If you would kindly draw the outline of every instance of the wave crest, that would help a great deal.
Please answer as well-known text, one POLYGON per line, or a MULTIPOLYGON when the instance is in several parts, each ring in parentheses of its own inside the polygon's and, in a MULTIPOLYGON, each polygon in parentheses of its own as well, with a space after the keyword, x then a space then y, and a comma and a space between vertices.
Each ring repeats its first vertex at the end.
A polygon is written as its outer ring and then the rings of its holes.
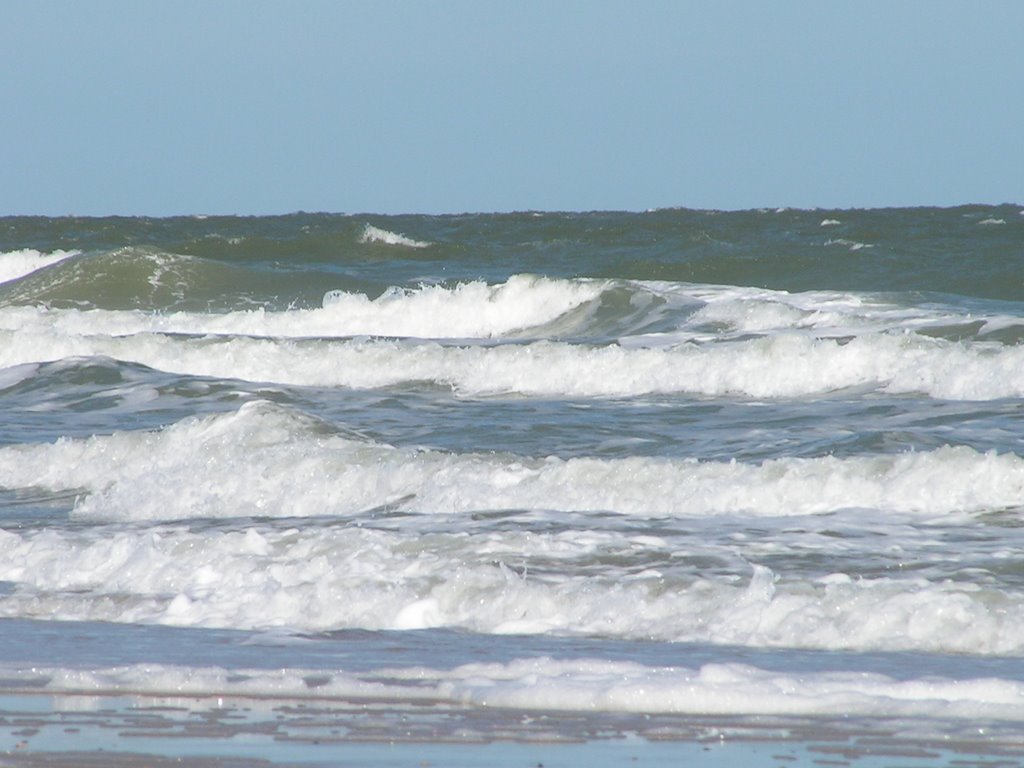
POLYGON ((0 253, 0 284, 10 282, 24 277, 44 268, 80 254, 77 250, 57 250, 47 253, 32 249, 21 249, 8 252, 0 253))
POLYGON ((399 233, 392 232, 388 230, 377 227, 366 223, 358 241, 365 244, 380 244, 413 248, 424 248, 429 247, 432 243, 425 241, 416 240, 399 233))
POLYGON ((79 517, 124 520, 250 517, 351 516, 401 500, 400 508, 410 514, 454 514, 511 509, 543 509, 570 512, 599 511, 656 518, 744 515, 775 517, 819 515, 855 508, 934 519, 1020 505, 1024 496, 1024 460, 1012 454, 981 453, 964 446, 927 452, 839 459, 834 457, 777 459, 760 464, 651 458, 607 459, 523 459, 511 456, 407 450, 336 432, 304 414, 263 401, 253 401, 231 414, 189 419, 157 432, 134 432, 47 444, 0 448, 0 487, 86 491, 74 513, 79 517))

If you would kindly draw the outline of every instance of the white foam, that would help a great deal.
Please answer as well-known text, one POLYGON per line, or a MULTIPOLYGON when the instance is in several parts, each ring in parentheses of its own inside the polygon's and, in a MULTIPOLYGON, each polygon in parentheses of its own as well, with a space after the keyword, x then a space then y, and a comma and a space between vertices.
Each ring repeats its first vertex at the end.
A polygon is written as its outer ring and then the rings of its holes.
POLYGON ((290 668, 276 670, 201 668, 148 664, 84 670, 61 667, 3 668, 4 678, 50 694, 121 693, 127 695, 248 697, 366 699, 383 702, 443 701, 451 704, 529 710, 690 714, 697 715, 775 715, 924 718, 976 721, 1024 722, 1024 684, 992 678, 955 679, 935 677, 900 680, 874 673, 824 672, 786 673, 735 663, 712 663, 701 666, 646 666, 635 662, 538 657, 500 663, 474 663, 451 668, 381 669, 359 674, 290 668))
POLYGON ((918 716, 972 719, 987 716, 1024 720, 1024 684, 994 679, 955 680, 939 679, 898 681, 879 674, 832 672, 796 674, 768 671, 744 664, 708 664, 698 669, 683 667, 649 667, 625 661, 523 659, 507 664, 470 664, 448 671, 422 670, 414 679, 429 681, 438 678, 440 691, 460 703, 513 708, 654 713, 881 716, 918 716))
POLYGON ((387 340, 303 341, 229 337, 188 339, 149 333, 126 336, 69 333, 26 325, 18 330, 0 330, 0 368, 72 357, 104 356, 176 373, 295 385, 334 386, 367 389, 424 381, 447 386, 464 395, 500 395, 608 397, 666 393, 685 393, 762 398, 788 398, 820 395, 855 387, 870 387, 890 393, 917 393, 951 400, 983 400, 1024 396, 1024 347, 981 343, 965 344, 910 334, 878 334, 859 336, 849 341, 816 338, 803 333, 780 333, 760 338, 706 345, 687 342, 663 348, 582 345, 548 341, 487 346, 387 340))
POLYGON ((458 514, 482 510, 537 509, 572 511, 607 511, 644 517, 742 515, 769 517, 823 514, 851 508, 880 510, 934 520, 1016 505, 1024 498, 1024 460, 1012 454, 981 453, 965 447, 874 457, 783 458, 759 464, 637 457, 624 459, 527 459, 497 454, 460 454, 395 448, 361 439, 324 433, 324 426, 297 413, 257 400, 230 414, 188 419, 157 432, 131 432, 44 444, 0 447, 0 487, 84 491, 74 513, 80 517, 121 520, 333 515, 348 516, 389 503, 416 514, 458 514))
POLYGON ((332 291, 325 294, 322 308, 273 312, 261 309, 214 314, 187 312, 159 313, 136 311, 78 310, 56 310, 34 307, 11 307, 0 311, 0 327, 25 334, 38 329, 72 337, 104 335, 117 336, 154 332, 184 334, 228 334, 283 338, 373 335, 436 338, 489 338, 548 323, 601 296, 609 283, 595 280, 562 280, 519 274, 496 286, 477 281, 449 286, 424 286, 414 289, 393 289, 372 300, 363 294, 332 291))
POLYGON ((424 248, 430 246, 430 242, 416 240, 399 233, 395 233, 369 224, 366 224, 360 237, 360 242, 365 243, 377 243, 389 245, 416 248, 424 248))
POLYGON ((1004 219, 991 218, 987 218, 978 222, 978 224, 983 226, 1002 225, 1006 223, 1004 219))
POLYGON ((726 338, 730 332, 734 334, 743 334, 803 326, 811 328, 814 322, 810 312, 804 311, 790 303, 756 298, 723 298, 708 303, 694 314, 690 323, 697 324, 707 323, 713 326, 713 334, 705 338, 726 338))
POLYGON ((753 397, 808 397, 853 387, 962 400, 997 399, 1024 395, 1024 347, 977 341, 953 342, 940 337, 948 328, 980 326, 983 333, 1024 324, 1024 319, 935 304, 909 307, 869 295, 819 291, 795 294, 751 288, 547 278, 519 274, 496 286, 482 282, 392 290, 373 300, 362 294, 328 292, 320 309, 274 312, 263 310, 211 314, 0 307, 0 368, 72 357, 105 356, 177 373, 299 385, 375 388, 427 380, 468 395, 519 394, 533 396, 611 397, 663 393, 753 397), (555 341, 494 345, 471 344, 469 340, 529 338, 557 325, 566 335, 644 330, 653 324, 666 330, 622 336, 616 345, 590 345, 555 341), (412 342, 408 339, 455 339, 459 345, 412 342), (364 336, 403 337, 407 340, 368 339, 364 336))
POLYGON ((847 239, 843 238, 838 238, 834 239, 830 239, 825 242, 825 246, 839 245, 847 247, 852 251, 857 251, 866 248, 870 248, 874 247, 873 245, 847 239))
POLYGON ((820 222, 820 226, 823 227, 834 226, 841 225, 841 221, 834 219, 825 218, 820 222))
MULTIPOLYGON (((345 526, 250 527, 244 531, 205 527, 38 529, 0 531, 0 578, 8 584, 0 599, 0 616, 255 629, 282 627, 298 632, 346 629, 399 630, 445 627, 490 634, 553 634, 735 645, 859 651, 918 651, 999 655, 1024 653, 1024 594, 950 581, 933 582, 912 577, 781 579, 762 566, 744 581, 728 575, 618 571, 615 560, 650 555, 664 562, 672 549, 661 550, 645 537, 597 531, 536 532, 512 531, 430 533, 345 526), (540 575, 532 575, 531 563, 539 563, 540 575), (515 571, 503 562, 520 563, 515 571)), ((690 555, 709 556, 699 548, 690 555)))
POLYGON ((975 313, 968 317, 959 308, 935 304, 908 306, 878 295, 830 291, 791 292, 738 286, 704 285, 657 282, 643 282, 634 284, 669 303, 680 304, 683 299, 703 303, 703 307, 684 320, 681 330, 695 332, 690 335, 676 334, 677 338, 704 341, 719 341, 754 332, 794 330, 827 337, 860 335, 882 331, 912 331, 994 316, 975 313))
MULTIPOLYGON (((753 288, 650 281, 619 281, 584 279, 556 279, 516 274, 503 283, 490 285, 478 280, 449 287, 433 285, 410 289, 392 287, 374 300, 361 293, 327 291, 321 309, 275 312, 262 309, 221 313, 50 310, 11 307, 0 311, 0 327, 14 330, 51 329, 71 334, 126 334, 150 332, 197 334, 231 334, 284 337, 379 335, 443 338, 494 337, 521 329, 542 327, 589 304, 621 302, 621 291, 628 293, 629 307, 615 309, 623 323, 676 323, 675 332, 648 335, 647 340, 724 340, 756 330, 797 330, 823 336, 848 336, 883 330, 899 331, 998 319, 974 307, 969 314, 961 308, 936 304, 905 306, 875 295, 824 291, 796 293, 753 288), (776 315, 775 322, 747 321, 754 314, 776 315)), ((586 334, 585 317, 577 318, 574 335, 586 334)), ((151 256, 159 272, 167 268, 160 255, 151 256)), ((597 332, 603 336, 610 330, 604 326, 597 332)))
POLYGON ((22 249, 14 251, 0 253, 0 283, 8 282, 25 276, 38 270, 79 254, 79 251, 69 251, 61 250, 45 253, 32 249, 22 249))
MULTIPOLYGON (((748 645, 857 650, 920 650, 982 654, 1024 653, 1024 595, 1010 588, 900 574, 866 577, 839 572, 817 577, 780 577, 761 566, 747 579, 685 567, 685 558, 736 558, 717 521, 755 518, 766 533, 741 550, 746 559, 771 558, 794 549, 842 567, 857 539, 793 534, 796 516, 802 529, 837 525, 837 516, 882 526, 887 546, 910 556, 934 546, 921 522, 971 524, 975 513, 1019 506, 1024 496, 1024 458, 960 448, 887 456, 807 459, 785 458, 758 464, 649 458, 560 460, 400 449, 336 433, 314 419, 265 402, 253 402, 232 413, 185 420, 166 429, 0 448, 0 487, 81 493, 73 516, 94 520, 122 520, 133 525, 24 528, 0 532, 0 616, 249 628, 285 627, 297 630, 455 628, 487 633, 559 633, 748 645), (594 511, 688 519, 677 533, 634 533, 631 528, 564 526, 564 516, 594 511), (449 516, 520 509, 558 524, 538 530, 463 525, 449 516), (237 517, 258 519, 217 525, 134 525, 137 521, 237 517), (336 516, 339 525, 259 522, 259 518, 312 516, 336 516), (380 507, 407 514, 393 529, 370 528, 380 507)), ((991 558, 1013 558, 1014 543, 1009 539, 991 558)))
MULTIPOLYGON (((453 288, 426 285, 414 290, 392 289, 371 302, 365 295, 333 291, 325 295, 322 326, 336 334, 370 334, 434 338, 494 337, 551 322, 583 304, 598 299, 608 284, 602 281, 562 280, 526 275, 517 275, 498 285, 489 285, 481 281, 459 284, 453 288)), ((310 317, 302 318, 303 330, 308 331, 310 317)))

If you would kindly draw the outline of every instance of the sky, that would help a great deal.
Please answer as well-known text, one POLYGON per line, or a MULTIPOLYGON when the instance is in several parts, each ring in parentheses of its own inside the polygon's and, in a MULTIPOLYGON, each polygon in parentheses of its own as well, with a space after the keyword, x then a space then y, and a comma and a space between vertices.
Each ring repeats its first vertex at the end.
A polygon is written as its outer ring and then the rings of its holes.
POLYGON ((832 208, 1024 202, 1024 3, 1017 0, 616 1, 294 0, 0 0, 0 214, 79 215, 274 214, 301 210, 358 213, 441 213, 526 210, 643 210, 662 207, 736 209, 783 206, 832 208))

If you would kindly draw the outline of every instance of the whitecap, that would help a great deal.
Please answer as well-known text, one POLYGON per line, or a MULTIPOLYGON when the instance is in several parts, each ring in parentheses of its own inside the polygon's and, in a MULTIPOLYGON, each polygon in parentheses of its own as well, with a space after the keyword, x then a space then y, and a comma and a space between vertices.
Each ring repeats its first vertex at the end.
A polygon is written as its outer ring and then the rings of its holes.
MULTIPOLYGON (((415 382, 432 382, 468 396, 501 395, 599 397, 678 393, 763 398, 793 398, 867 387, 891 393, 918 393, 950 400, 984 400, 1024 396, 1024 347, 960 343, 914 334, 869 333, 849 339, 817 338, 810 333, 784 332, 723 343, 699 344, 684 339, 668 346, 588 345, 547 341, 493 345, 440 343, 433 341, 360 338, 344 339, 280 339, 227 336, 185 337, 149 332, 109 337, 87 332, 88 316, 82 331, 70 335, 54 328, 23 326, 0 331, 0 367, 78 357, 104 356, 176 373, 291 385, 326 386, 372 389, 415 382)), ((757 312, 757 322, 773 321, 757 312)))
MULTIPOLYGON (((0 577, 8 584, 0 600, 0 616, 247 629, 287 628, 312 632, 346 629, 393 630, 452 628, 487 634, 528 634, 575 635, 768 648, 796 648, 843 651, 906 651, 990 656, 1024 654, 1024 594, 950 580, 932 581, 909 575, 821 580, 782 577, 763 566, 755 566, 750 577, 607 573, 610 563, 622 556, 636 558, 643 543, 626 541, 609 532, 551 531, 430 532, 377 529, 357 526, 294 526, 243 531, 222 527, 163 526, 157 531, 133 527, 0 530, 0 577), (604 564, 599 570, 547 568, 539 578, 527 569, 506 568, 502 559, 520 563, 593 560, 598 554, 604 564)), ((671 548, 648 552, 663 562, 677 555, 671 548)))
POLYGON ((724 516, 793 517, 829 514, 852 508, 880 510, 927 520, 961 519, 980 512, 1017 505, 1024 496, 1024 460, 1012 454, 981 453, 964 446, 888 456, 788 458, 758 464, 637 457, 625 459, 571 458, 525 459, 497 454, 454 454, 438 451, 403 449, 332 431, 312 417, 258 400, 233 413, 188 419, 156 432, 127 432, 47 444, 0 447, 0 487, 83 491, 73 515, 80 518, 133 521, 204 518, 350 516, 395 503, 410 515, 458 514, 509 509, 543 509, 570 512, 599 511, 654 518, 678 517, 707 518, 724 516))
MULTIPOLYGON (((38 307, 12 307, 0 311, 0 328, 28 334, 31 328, 46 328, 69 337, 100 334, 115 336, 146 333, 225 334, 285 338, 356 336, 390 336, 428 338, 490 338, 546 324, 596 299, 611 285, 608 281, 554 279, 529 275, 514 275, 503 283, 467 282, 452 286, 424 285, 414 288, 390 287, 374 300, 364 294, 334 290, 325 293, 320 308, 273 312, 262 308, 214 314, 195 312, 152 313, 134 310, 50 310, 38 307)), ((156 287, 165 266, 156 263, 157 275, 150 278, 156 287)))
POLYGON ((0 283, 8 282, 25 276, 39 270, 79 254, 80 252, 74 250, 70 251, 60 250, 44 253, 34 249, 21 249, 14 251, 0 253, 0 283))
POLYGON ((838 245, 847 247, 852 251, 862 250, 861 249, 875 247, 871 244, 863 243, 843 238, 828 239, 824 244, 828 246, 838 245))
POLYGON ((367 223, 364 228, 359 240, 362 243, 374 243, 415 248, 424 248, 430 246, 431 242, 416 240, 408 237, 403 234, 392 232, 372 225, 367 223))

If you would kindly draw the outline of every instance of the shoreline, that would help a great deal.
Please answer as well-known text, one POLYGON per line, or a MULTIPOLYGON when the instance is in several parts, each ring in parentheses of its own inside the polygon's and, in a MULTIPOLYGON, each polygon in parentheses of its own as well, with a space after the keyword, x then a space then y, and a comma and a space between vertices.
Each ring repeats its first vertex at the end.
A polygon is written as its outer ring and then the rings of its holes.
POLYGON ((560 766, 670 766, 700 761, 701 766, 792 766, 850 765, 865 768, 931 765, 1024 766, 1024 741, 1016 724, 846 718, 645 715, 587 712, 542 712, 465 707, 428 702, 229 697, 57 694, 38 692, 4 692, 0 694, 0 766, 12 768, 99 766, 163 768, 168 765, 214 768, 359 765, 386 768, 405 766, 492 766, 496 768, 530 768, 560 766))

